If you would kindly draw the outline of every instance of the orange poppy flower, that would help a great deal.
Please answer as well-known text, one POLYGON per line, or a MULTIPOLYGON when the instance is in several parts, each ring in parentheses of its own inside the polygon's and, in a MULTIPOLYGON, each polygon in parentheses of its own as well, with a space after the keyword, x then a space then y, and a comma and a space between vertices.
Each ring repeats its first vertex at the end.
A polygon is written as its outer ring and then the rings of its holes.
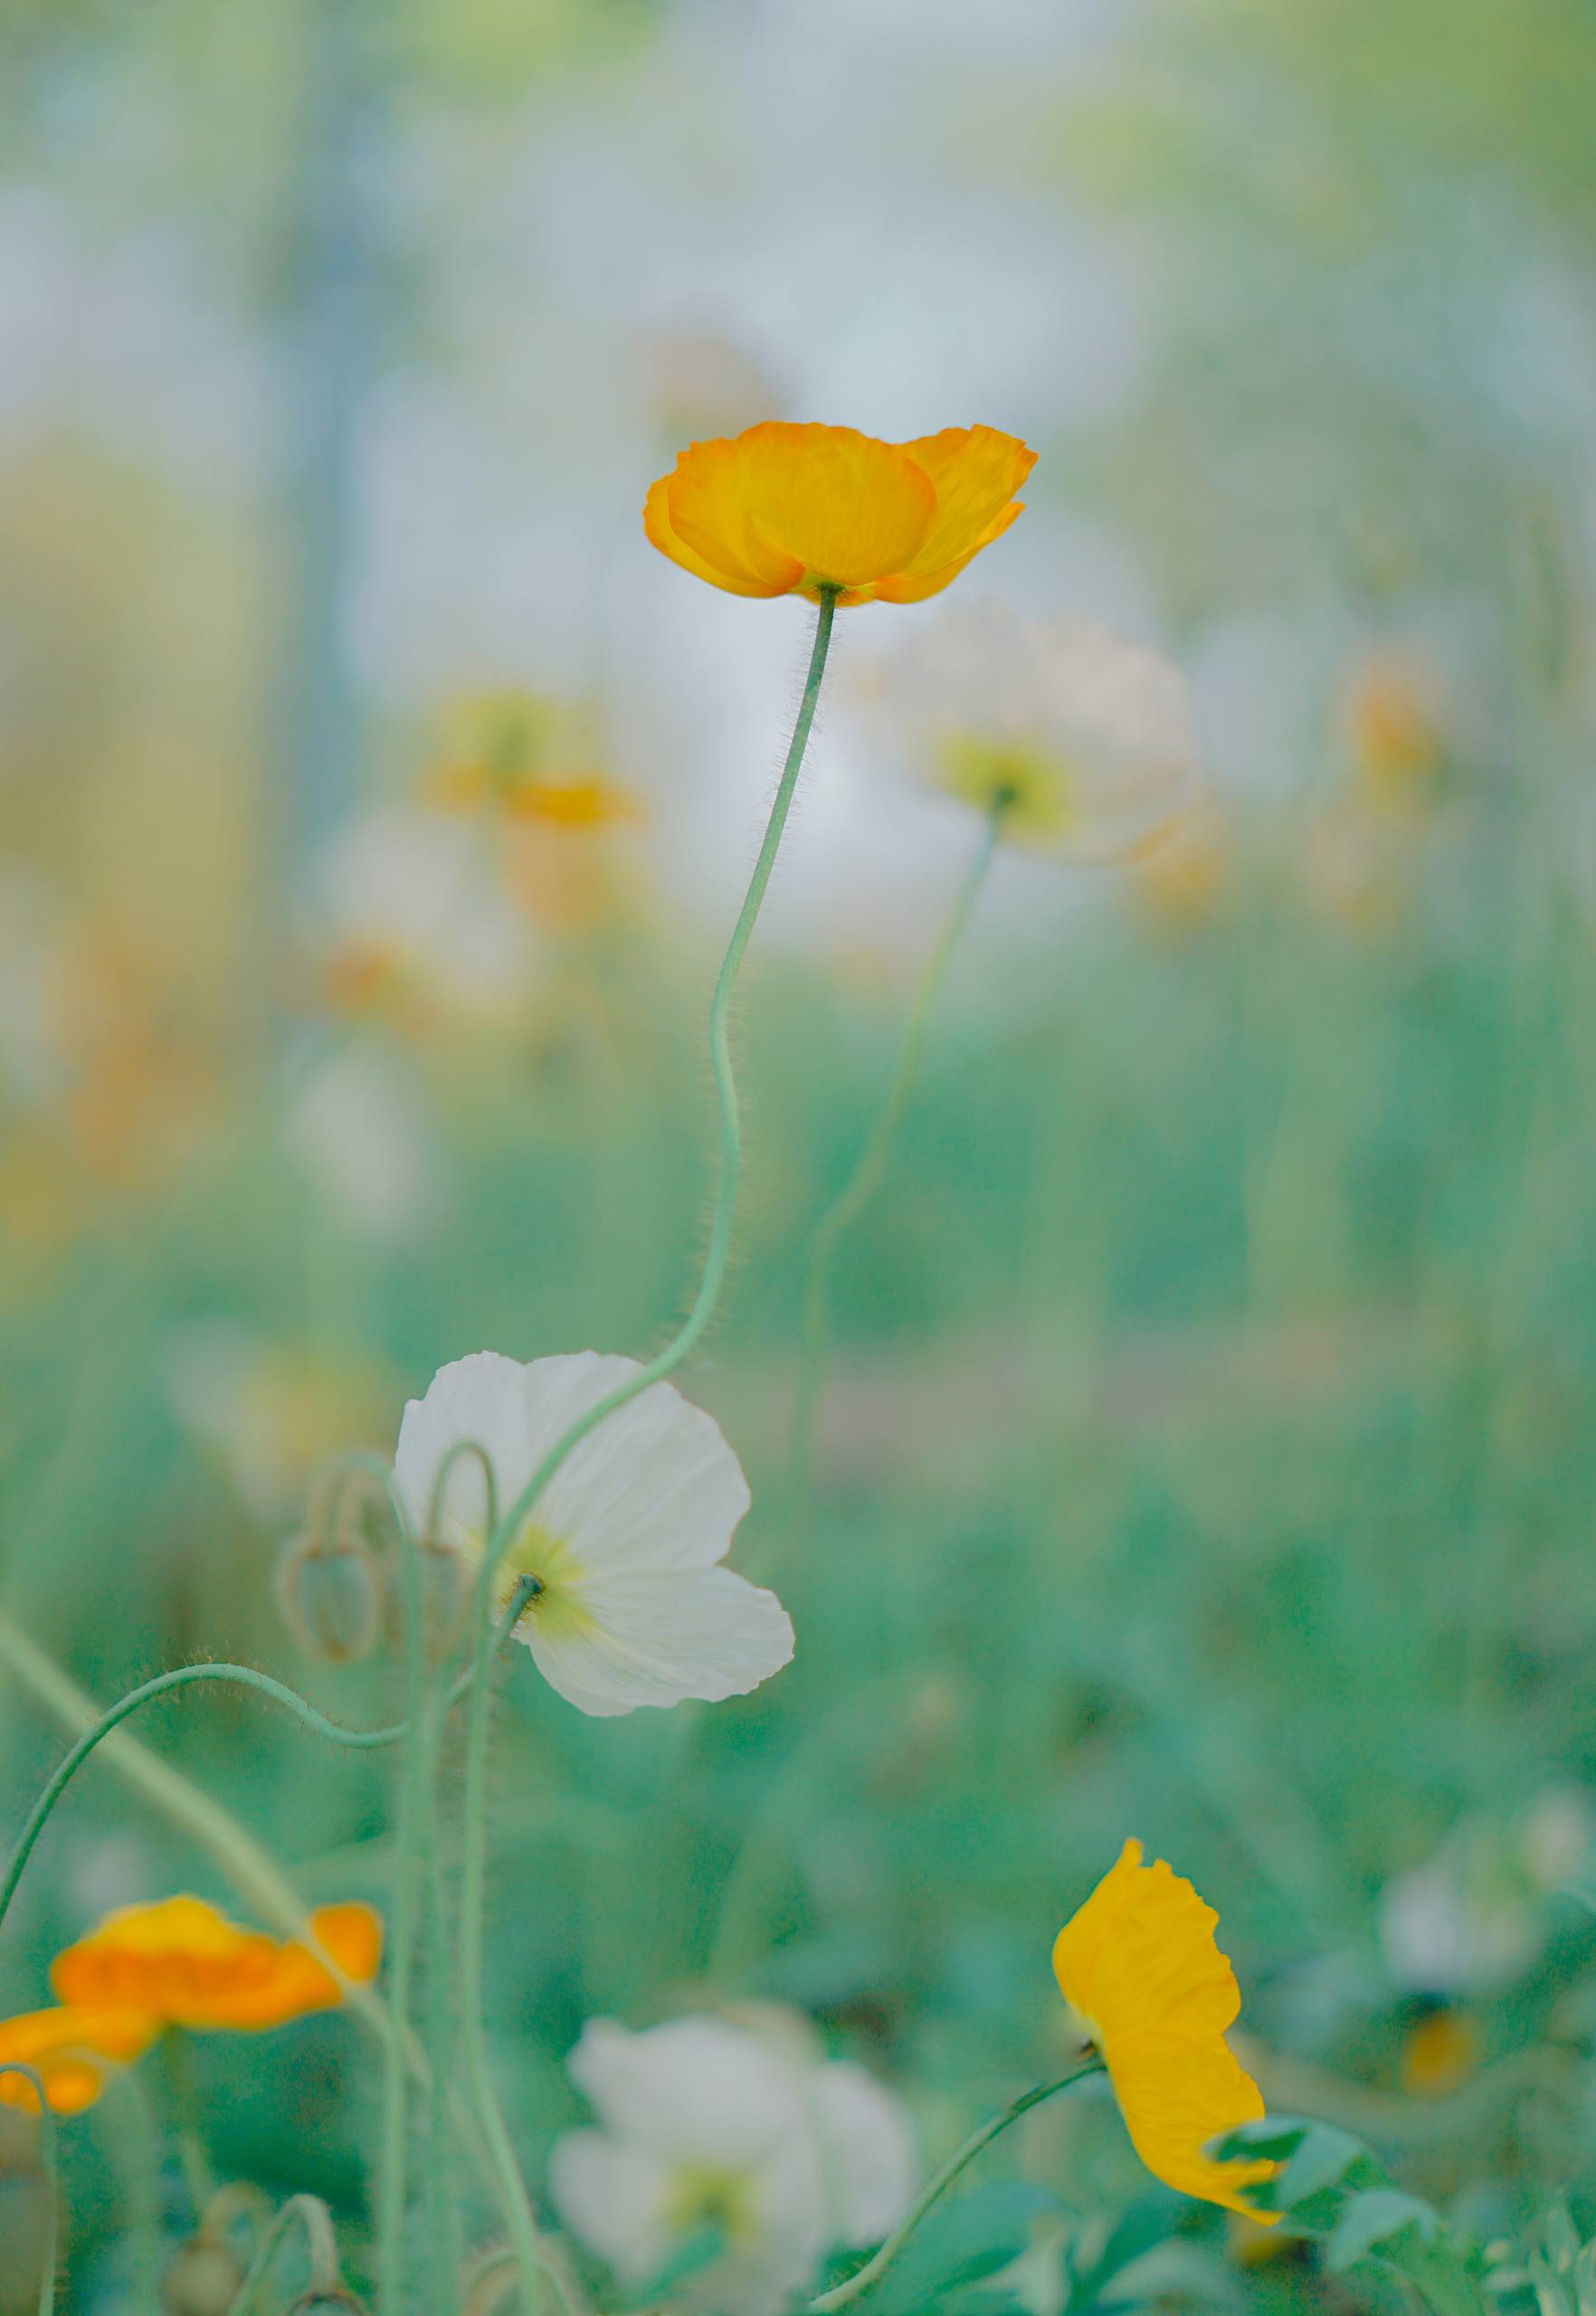
MULTIPOLYGON (((25 2064, 40 2076, 49 2107, 57 2113, 75 2114, 91 2106, 100 2094, 109 2065, 131 2064, 147 2049, 160 2031, 160 2019, 146 2011, 121 2008, 84 2008, 66 2006, 24 2014, 0 2023, 0 2063, 25 2064)), ((0 2074, 0 2103, 36 2112, 38 2102, 33 2087, 24 2075, 9 2071, 0 2074)))
MULTIPOLYGON (((309 1946, 244 1929, 194 1896, 177 1896, 157 1903, 113 1912, 90 1936, 60 1954, 51 1970, 52 1986, 63 2003, 134 2008, 152 2013, 160 2026, 260 2031, 342 2003, 347 1987, 309 1946)), ((310 1917, 315 1939, 346 1982, 365 1983, 375 1978, 382 1951, 381 1920, 367 1905, 348 1903, 321 1909, 310 1917)))
POLYGON ((1165 1862, 1144 1865, 1142 1844, 1131 1838, 1113 1868, 1057 1938, 1052 1959, 1060 1990, 1080 2017, 1085 2038, 1100 2052, 1136 2151, 1151 2172, 1179 2191, 1265 2221, 1274 2219, 1246 2203, 1240 2191, 1273 2175, 1278 2165, 1265 2160, 1219 2162, 1204 2152, 1216 2139, 1265 2112, 1261 2095, 1224 2040, 1240 2010, 1240 1995, 1233 1970, 1213 1940, 1218 1916, 1165 1862))
POLYGON ((1035 464, 1035 453, 1015 438, 988 427, 956 428, 895 445, 846 428, 766 421, 733 438, 698 442, 679 455, 674 471, 652 484, 644 507, 644 533, 658 549, 694 575, 735 594, 765 598, 797 593, 817 601, 829 591, 841 607, 878 601, 911 603, 942 592, 982 548, 998 539, 1022 510, 1015 494, 1035 464))

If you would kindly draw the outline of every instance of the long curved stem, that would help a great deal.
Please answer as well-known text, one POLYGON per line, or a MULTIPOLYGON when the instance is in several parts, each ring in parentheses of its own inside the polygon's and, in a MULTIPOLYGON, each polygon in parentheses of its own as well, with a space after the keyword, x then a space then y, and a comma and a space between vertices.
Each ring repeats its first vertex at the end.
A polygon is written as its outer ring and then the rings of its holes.
POLYGON ((369 1749, 392 1743, 404 1733, 404 1724, 368 1732, 349 1731, 330 1721, 287 1685, 254 1668, 230 1663, 205 1662, 175 1668, 139 1685, 112 1704, 69 1751, 40 1794, 15 1844, 0 1886, 0 1923, 4 1920, 24 1867, 44 1826, 62 1793, 101 1741, 138 1708, 157 1696, 198 1683, 216 1680, 252 1689, 291 1713, 315 1734, 349 1749, 369 1749))
POLYGON ((548 1482, 577 1444, 612 1414, 679 1367, 701 1339, 716 1310, 729 1261, 741 1171, 741 1121, 729 1045, 729 1010, 735 984, 774 870, 813 722, 835 616, 835 595, 828 592, 822 598, 801 704, 755 867, 715 983, 709 1011, 709 1045, 719 1119, 719 1172, 708 1252, 697 1295, 683 1324, 659 1355, 578 1418, 552 1448, 489 1533, 478 1573, 473 1616, 472 1694, 467 1741, 458 1977, 466 2064, 480 2125, 498 2177, 504 2216, 519 2266, 522 2295, 527 2315, 535 2304, 537 2273, 551 2275, 563 2298, 564 2281, 539 2251, 537 2233, 492 2080, 482 2019, 483 1949, 488 1740, 490 1705, 489 1634, 492 1581, 499 1561, 548 1482))
POLYGON ((41 2264, 37 2316, 53 2316, 59 2254, 60 2187, 55 2121, 41 2074, 32 2066, 20 2061, 0 2061, 0 2077, 12 2074, 28 2082, 38 2102, 41 2133, 44 2152, 43 2169, 49 2199, 41 2264))
POLYGON ((1027 2112, 1086 2077, 1102 2071, 1100 2060, 1095 2058, 1063 2077, 1030 2090, 981 2126, 947 2159, 872 2258, 850 2277, 808 2303, 806 2316, 831 2316, 871 2289, 894 2262, 932 2208, 974 2157, 1027 2112))
MULTIPOLYGON (((66 1789, 95 1749, 139 1707, 159 1695, 198 1683, 215 1680, 252 1688, 294 1714, 312 1733, 351 1751, 384 1748, 405 1738, 411 1725, 408 1720, 367 1732, 351 1731, 329 1720, 291 1688, 255 1668, 225 1662, 207 1662, 176 1667, 138 1686, 104 1711, 65 1755, 34 1804, 0 1880, 0 1924, 4 1923, 20 1878, 47 1820, 66 1789)), ((516 1618, 507 1612, 489 1637, 489 1657, 505 1645, 516 1618)), ((446 1695, 446 1711, 463 1699, 473 1676, 470 1670, 461 1673, 446 1695)), ((14 1652, 15 1643, 8 1631, 5 1636, 7 1655, 14 1652)))
POLYGON ((932 1014, 952 960, 968 925, 995 850, 1006 805, 1001 802, 988 817, 980 843, 922 973, 910 1011, 896 1070, 886 1096, 846 1182, 815 1229, 805 1275, 800 1373, 792 1426, 784 1498, 788 1529, 795 1519, 807 1485, 814 1420, 824 1369, 831 1270, 841 1243, 881 1184, 894 1140, 922 1067, 932 1014))

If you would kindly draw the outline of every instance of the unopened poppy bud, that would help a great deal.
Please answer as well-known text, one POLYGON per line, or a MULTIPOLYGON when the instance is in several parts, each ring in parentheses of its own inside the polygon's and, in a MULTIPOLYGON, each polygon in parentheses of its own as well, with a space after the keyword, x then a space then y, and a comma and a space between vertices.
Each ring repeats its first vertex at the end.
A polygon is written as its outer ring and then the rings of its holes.
POLYGON ((384 1582, 375 1555, 363 1539, 347 1531, 328 1541, 310 1532, 288 1542, 279 1560, 276 1584, 279 1609, 286 1624, 301 1648, 312 1657, 329 1664, 354 1664, 371 1654, 381 1628, 384 1582))
POLYGON ((171 2316, 226 2316, 242 2285, 244 2271, 239 2256, 231 2245, 221 2237, 200 2232, 178 2247, 162 2278, 162 2304, 171 2316))

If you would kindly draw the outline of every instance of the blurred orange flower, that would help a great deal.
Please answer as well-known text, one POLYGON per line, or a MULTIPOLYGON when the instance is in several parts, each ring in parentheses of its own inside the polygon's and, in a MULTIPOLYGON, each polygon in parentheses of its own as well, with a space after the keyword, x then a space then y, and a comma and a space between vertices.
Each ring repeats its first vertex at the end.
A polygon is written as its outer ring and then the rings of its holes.
POLYGON ((1144 1865, 1142 1844, 1131 1838, 1112 1869, 1057 1938, 1052 1959, 1060 1990, 1080 2017, 1084 2037, 1100 2052, 1137 2153, 1151 2172, 1175 2189, 1261 2220, 1270 2216, 1248 2205, 1240 2191, 1273 2175, 1277 2165, 1265 2160, 1221 2163, 1204 2152, 1211 2142, 1265 2112, 1261 2095, 1223 2038, 1240 2009, 1235 1972, 1213 1940, 1218 1916, 1164 1861, 1144 1865))
POLYGON ((645 535, 659 550, 694 575, 736 595, 766 598, 798 593, 818 601, 830 591, 841 607, 879 601, 911 603, 942 592, 982 548, 998 539, 1022 510, 1015 494, 1035 464, 1035 454, 1022 441, 989 427, 955 428, 895 445, 847 428, 766 421, 733 438, 695 443, 679 455, 674 471, 651 486, 643 509, 645 535))
POLYGON ((591 760, 595 752, 581 716, 565 704, 513 687, 476 695, 456 704, 442 757, 423 783, 423 801, 456 812, 494 806, 512 819, 563 828, 593 829, 636 819, 640 811, 634 799, 608 779, 591 760))
MULTIPOLYGON (((57 2113, 77 2114, 93 2104, 101 2093, 109 2065, 130 2064, 143 2055, 160 2032, 161 2020, 146 2010, 123 2008, 81 2008, 68 2006, 43 2009, 0 2022, 0 2062, 28 2065, 40 2076, 49 2107, 57 2113)), ((0 2103, 36 2112, 38 2102, 33 2085, 20 2073, 0 2073, 0 2103)))
MULTIPOLYGON (((63 2003, 88 2008, 125 2008, 152 2014, 158 2026, 259 2031, 341 2004, 347 1989, 318 1955, 299 1941, 280 1941, 233 1923, 207 1903, 188 1894, 112 1913, 90 1936, 61 1953, 51 1969, 52 1986, 63 2003)), ((382 1951, 381 1919, 366 1904, 347 1903, 319 1909, 311 1918, 312 1935, 345 1980, 360 1985, 375 1979, 382 1951)))

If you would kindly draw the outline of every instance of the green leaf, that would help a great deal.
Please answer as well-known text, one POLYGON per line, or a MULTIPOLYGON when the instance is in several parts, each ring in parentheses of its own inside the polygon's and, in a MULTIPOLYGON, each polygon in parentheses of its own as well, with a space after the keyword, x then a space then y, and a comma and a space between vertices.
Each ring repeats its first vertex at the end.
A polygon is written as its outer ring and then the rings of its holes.
POLYGON ((1410 2227, 1414 2228, 1424 2244, 1433 2243, 1439 2227, 1439 2216, 1430 2206, 1394 2187, 1375 2188, 1355 2196, 1348 2201, 1330 2236, 1325 2252, 1326 2264, 1335 2272, 1341 2272, 1410 2227))

